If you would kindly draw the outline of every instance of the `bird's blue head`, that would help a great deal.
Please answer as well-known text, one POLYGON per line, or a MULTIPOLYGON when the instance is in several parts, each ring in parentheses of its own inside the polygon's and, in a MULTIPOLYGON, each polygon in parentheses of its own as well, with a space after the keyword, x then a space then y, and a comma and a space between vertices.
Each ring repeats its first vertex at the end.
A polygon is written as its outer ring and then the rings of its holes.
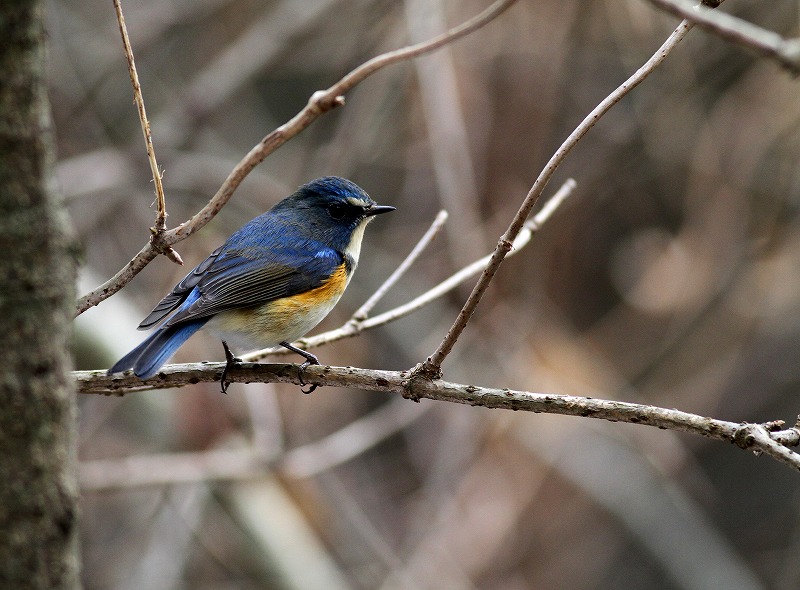
POLYGON ((281 218, 307 235, 348 256, 353 264, 357 263, 365 227, 375 215, 393 211, 394 207, 377 205, 365 191, 351 181, 338 177, 331 176, 317 179, 300 187, 297 191, 274 206, 270 213, 281 218))

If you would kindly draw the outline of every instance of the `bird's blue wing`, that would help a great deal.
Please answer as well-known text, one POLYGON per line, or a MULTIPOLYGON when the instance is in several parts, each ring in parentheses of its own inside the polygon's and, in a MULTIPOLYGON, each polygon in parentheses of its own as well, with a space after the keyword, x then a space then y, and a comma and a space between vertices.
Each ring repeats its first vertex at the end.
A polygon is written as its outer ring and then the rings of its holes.
POLYGON ((225 247, 225 243, 218 248, 204 261, 196 267, 181 281, 174 287, 171 293, 164 297, 161 301, 151 312, 148 316, 141 321, 138 327, 139 330, 145 330, 150 328, 159 323, 172 312, 181 305, 195 286, 201 281, 204 274, 216 261, 218 257, 225 247))
POLYGON ((187 321, 211 316, 228 310, 258 305, 277 299, 298 294, 320 286, 343 262, 342 256, 332 249, 320 246, 312 248, 288 248, 237 252, 218 249, 205 261, 190 273, 164 298, 141 324, 139 328, 147 328, 170 316, 163 326, 172 326, 187 321))

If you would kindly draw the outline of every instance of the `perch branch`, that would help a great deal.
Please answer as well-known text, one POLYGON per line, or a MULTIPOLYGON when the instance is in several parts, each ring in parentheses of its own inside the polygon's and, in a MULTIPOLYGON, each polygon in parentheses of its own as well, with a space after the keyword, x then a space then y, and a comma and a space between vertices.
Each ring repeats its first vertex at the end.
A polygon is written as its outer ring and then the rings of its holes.
MULTIPOLYGON (((312 365, 304 370, 305 384, 357 388, 363 390, 394 393, 415 401, 424 399, 452 402, 482 407, 595 418, 685 432, 733 443, 741 448, 768 455, 800 471, 800 456, 785 446, 797 446, 800 441, 800 430, 797 425, 792 429, 775 431, 775 423, 760 425, 724 421, 675 410, 640 404, 576 396, 550 394, 482 387, 435 380, 414 379, 410 372, 389 371, 312 365)), ((131 392, 169 388, 193 383, 218 381, 226 363, 195 363, 167 366, 153 378, 141 380, 132 375, 108 376, 102 371, 80 371, 75 373, 78 392, 88 394, 123 395, 131 392)), ((233 382, 279 382, 299 384, 296 365, 245 363, 232 368, 226 377, 233 382)))

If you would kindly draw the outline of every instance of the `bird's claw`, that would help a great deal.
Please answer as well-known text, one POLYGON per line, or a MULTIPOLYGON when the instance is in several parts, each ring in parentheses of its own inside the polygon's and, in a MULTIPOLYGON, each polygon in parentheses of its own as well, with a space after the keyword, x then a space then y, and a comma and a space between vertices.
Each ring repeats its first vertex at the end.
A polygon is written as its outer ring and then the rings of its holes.
POLYGON ((306 368, 311 365, 320 365, 319 361, 317 357, 311 353, 296 347, 286 341, 281 341, 280 345, 302 356, 307 360, 298 366, 298 379, 300 383, 302 392, 306 394, 312 393, 318 386, 312 383, 307 391, 301 387, 306 385, 306 384, 303 378, 303 373, 306 368))
POLYGON ((314 364, 319 365, 318 361, 314 362, 310 359, 308 359, 304 362, 298 366, 298 377, 301 387, 301 392, 305 394, 309 394, 317 389, 318 385, 314 384, 310 384, 309 389, 302 389, 306 384, 303 378, 303 374, 305 369, 309 366, 314 364))
POLYGON ((222 372, 220 380, 221 391, 223 394, 227 394, 227 390, 230 384, 227 380, 227 375, 230 369, 243 362, 241 358, 235 357, 225 341, 222 341, 224 351, 226 359, 226 364, 222 372))

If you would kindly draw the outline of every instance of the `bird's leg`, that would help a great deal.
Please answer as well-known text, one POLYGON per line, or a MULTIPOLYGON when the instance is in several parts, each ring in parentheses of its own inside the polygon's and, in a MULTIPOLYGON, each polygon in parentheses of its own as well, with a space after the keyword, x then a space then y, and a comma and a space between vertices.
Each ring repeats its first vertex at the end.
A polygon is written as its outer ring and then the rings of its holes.
POLYGON ((221 390, 225 395, 230 384, 230 382, 225 381, 229 370, 236 365, 242 362, 242 359, 234 356, 227 344, 223 339, 222 343, 226 359, 226 364, 223 370, 220 380, 221 390))
MULTIPOLYGON (((301 386, 306 385, 303 378, 303 373, 306 367, 313 365, 320 365, 318 358, 313 354, 296 347, 285 341, 283 341, 278 344, 302 356, 307 360, 298 366, 298 376, 301 386)), ((312 393, 318 386, 312 383, 307 391, 301 388, 302 393, 308 394, 312 393)))

